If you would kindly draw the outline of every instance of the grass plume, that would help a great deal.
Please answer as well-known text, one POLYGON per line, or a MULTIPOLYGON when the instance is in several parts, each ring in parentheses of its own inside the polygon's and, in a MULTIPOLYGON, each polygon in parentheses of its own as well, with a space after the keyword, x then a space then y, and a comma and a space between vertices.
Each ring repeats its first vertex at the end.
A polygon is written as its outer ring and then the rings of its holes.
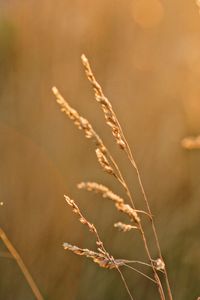
POLYGON ((126 224, 122 222, 115 223, 114 226, 124 232, 130 231, 135 228, 139 231, 149 263, 141 261, 141 264, 147 265, 151 268, 153 278, 129 265, 126 260, 115 260, 105 248, 94 225, 87 221, 74 201, 67 196, 65 196, 68 205, 72 207, 74 213, 78 215, 80 222, 86 225, 91 232, 96 236, 97 252, 86 249, 79 248, 68 243, 64 243, 64 248, 73 252, 78 255, 82 255, 90 258, 100 266, 110 269, 117 269, 131 300, 133 298, 120 268, 125 266, 139 273, 153 281, 157 285, 159 300, 173 300, 166 267, 163 259, 155 225, 147 196, 144 189, 139 170, 136 163, 129 145, 126 139, 117 117, 110 102, 104 94, 100 85, 97 81, 90 66, 89 62, 86 56, 82 54, 81 58, 86 75, 93 88, 96 100, 100 105, 104 114, 107 125, 110 127, 115 140, 120 149, 126 153, 131 164, 136 172, 139 186, 146 204, 146 210, 141 210, 136 208, 132 195, 117 162, 114 159, 102 140, 87 119, 83 118, 77 111, 70 106, 66 100, 62 97, 57 88, 52 88, 57 102, 60 106, 62 111, 73 121, 75 125, 85 133, 85 137, 94 140, 97 159, 103 171, 116 178, 119 183, 123 186, 130 203, 126 203, 125 199, 115 194, 108 188, 100 184, 93 182, 83 182, 78 185, 78 189, 83 189, 101 194, 103 198, 106 198, 113 201, 117 210, 129 217, 130 224, 126 224), (143 221, 140 216, 142 214, 148 216, 155 241, 158 256, 156 259, 152 257, 149 247, 149 242, 144 229, 143 221), (161 281, 160 272, 164 275, 165 287, 161 281))

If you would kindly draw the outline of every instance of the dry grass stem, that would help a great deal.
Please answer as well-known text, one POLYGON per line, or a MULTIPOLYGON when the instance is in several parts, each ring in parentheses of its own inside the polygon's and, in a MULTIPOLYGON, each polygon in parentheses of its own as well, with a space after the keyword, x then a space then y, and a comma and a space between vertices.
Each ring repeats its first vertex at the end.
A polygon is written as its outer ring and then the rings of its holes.
POLYGON ((27 282, 29 285, 34 295, 37 300, 44 300, 44 299, 39 290, 29 271, 25 265, 21 257, 8 238, 2 228, 0 228, 0 237, 3 242, 12 256, 16 261, 27 282))
POLYGON ((137 260, 125 260, 124 259, 125 263, 134 264, 138 264, 150 267, 151 269, 151 264, 141 261, 137 260))
MULTIPOLYGON (((68 243, 64 243, 63 246, 65 250, 67 250, 71 251, 77 255, 84 256, 93 260, 93 262, 97 263, 100 267, 108 269, 115 269, 119 270, 119 267, 125 266, 130 268, 134 270, 136 272, 147 278, 152 281, 155 282, 152 278, 148 276, 144 273, 135 268, 132 267, 126 264, 134 261, 130 261, 123 259, 115 259, 112 257, 108 258, 108 257, 103 254, 105 253, 100 252, 96 252, 88 249, 84 249, 70 244, 68 243)), ((147 265, 145 263, 137 261, 134 262, 147 265)))
MULTIPOLYGON (((97 231, 96 227, 92 224, 84 217, 76 203, 72 199, 65 195, 65 199, 67 203, 70 207, 72 207, 73 212, 78 215, 79 219, 80 222, 88 227, 89 231, 90 231, 95 234, 96 238, 96 243, 98 247, 98 249, 97 247, 98 252, 95 252, 88 249, 83 249, 65 242, 63 245, 64 249, 69 250, 75 253, 75 254, 85 256, 90 258, 101 267, 109 269, 117 269, 120 273, 121 276, 123 276, 120 270, 119 271, 119 267, 124 266, 126 266, 127 260, 119 259, 115 259, 106 251, 102 241, 101 240, 97 231)), ((137 218, 134 212, 131 207, 122 203, 125 206, 124 211, 126 213, 136 222, 141 222, 137 218)), ((128 288, 127 283, 126 285, 123 279, 123 281, 131 299, 132 299, 132 297, 128 288)), ((140 271, 136 269, 135 268, 136 272, 137 272, 144 276, 148 278, 148 276, 140 271)), ((116 204, 122 204, 117 202, 116 204)))
POLYGON ((118 267, 117 269, 121 277, 123 283, 126 289, 131 300, 134 300, 132 296, 128 286, 124 277, 120 269, 118 267))
MULTIPOLYGON (((127 260, 119 259, 114 259, 113 257, 110 259, 109 259, 102 253, 92 251, 88 249, 83 249, 76 246, 72 245, 68 243, 64 243, 63 246, 65 250, 67 250, 71 251, 77 255, 84 256, 93 260, 93 262, 97 263, 100 267, 108 269, 117 269, 119 272, 119 267, 125 266, 131 269, 148 279, 156 283, 156 281, 154 280, 149 276, 135 268, 128 265, 127 263, 128 261, 127 260)), ((125 278, 123 281, 125 284, 127 291, 128 291, 131 298, 132 299, 133 299, 131 294, 126 283, 125 278)), ((123 276, 121 272, 120 270, 120 274, 123 276)))
MULTIPOLYGON (((123 187, 131 203, 132 207, 123 200, 122 198, 115 194, 106 187, 99 184, 90 182, 86 183, 82 183, 78 185, 79 188, 101 194, 105 198, 111 199, 115 204, 117 210, 127 215, 131 221, 135 222, 135 226, 129 224, 125 224, 121 222, 116 223, 115 226, 125 232, 137 228, 141 235, 146 253, 149 260, 152 271, 155 279, 149 278, 157 284, 159 294, 161 300, 165 300, 166 298, 163 287, 157 272, 163 272, 167 289, 168 299, 173 300, 170 287, 167 273, 162 255, 158 238, 153 218, 149 204, 143 185, 140 174, 132 153, 113 108, 109 101, 105 96, 101 87, 95 78, 85 54, 81 58, 87 76, 95 92, 95 98, 102 108, 107 124, 111 129, 116 142, 122 150, 124 150, 136 172, 139 185, 148 211, 143 211, 136 208, 134 204, 133 199, 128 186, 117 164, 101 139, 87 120, 79 115, 77 111, 71 108, 69 105, 60 94, 56 88, 53 88, 53 92, 59 105, 61 106, 61 110, 65 112, 69 118, 73 121, 78 128, 84 131, 86 137, 94 140, 96 147, 96 153, 98 161, 104 171, 109 174, 114 176, 123 187), (139 213, 145 214, 149 217, 153 234, 155 239, 155 244, 158 251, 158 259, 154 261, 151 255, 148 244, 148 239, 146 238, 146 234, 143 228, 143 223, 140 218, 139 213)), ((106 251, 94 225, 87 221, 83 216, 75 202, 65 195, 68 204, 72 207, 74 212, 79 215, 79 220, 89 228, 96 236, 99 253, 106 257, 107 261, 111 261, 114 262, 114 258, 106 251)), ((119 272, 131 299, 132 297, 122 273, 121 273, 117 264, 117 269, 119 272)), ((80 255, 86 255, 79 251, 80 248, 71 248, 76 246, 70 246, 72 251, 78 251, 80 255)), ((85 251, 87 249, 81 249, 85 251)))
POLYGON ((144 273, 133 267, 128 265, 129 264, 123 264, 128 268, 129 268, 143 276, 155 283, 157 283, 154 279, 144 273))
MULTIPOLYGON (((93 89, 94 89, 96 101, 100 103, 105 116, 106 122, 111 128, 118 145, 120 145, 120 148, 124 150, 126 153, 137 174, 139 185, 145 201, 149 216, 151 216, 151 224, 156 244, 160 259, 163 261, 163 259, 157 234, 157 233, 152 215, 148 200, 146 195, 138 168, 133 156, 132 152, 124 135, 122 129, 114 111, 113 112, 112 106, 109 101, 105 96, 100 85, 96 80, 91 68, 88 60, 84 54, 81 57, 84 68, 88 79, 92 85, 93 89), (121 142, 119 142, 122 141, 122 145, 121 142)), ((170 300, 174 300, 173 299, 170 286, 166 269, 165 270, 165 279, 167 287, 168 292, 168 296, 170 300)), ((144 231, 142 234, 147 252, 149 258, 151 261, 151 256, 148 247, 144 231)), ((160 290, 161 298, 162 299, 164 293, 161 287, 158 289, 160 290)), ((152 266, 155 275, 157 278, 157 275, 153 265, 152 266)), ((141 232, 142 230, 142 224, 141 226, 141 232)), ((157 283, 160 285, 160 281, 157 283)))

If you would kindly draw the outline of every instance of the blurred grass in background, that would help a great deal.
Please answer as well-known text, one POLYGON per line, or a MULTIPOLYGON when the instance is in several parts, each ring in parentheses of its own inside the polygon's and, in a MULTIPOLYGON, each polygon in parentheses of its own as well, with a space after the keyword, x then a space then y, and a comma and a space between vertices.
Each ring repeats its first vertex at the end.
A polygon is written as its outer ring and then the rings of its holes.
MULTIPOLYGON (((199 204, 200 190, 200 151, 187 152, 181 148, 180 141, 185 136, 198 134, 200 130, 200 16, 195 1, 149 0, 71 1, 67 0, 47 1, 4 1, 0 0, 0 155, 1 159, 0 180, 0 200, 5 204, 0 209, 0 224, 20 253, 36 281, 45 299, 95 300, 106 299, 128 299, 117 274, 100 269, 88 261, 64 251, 61 245, 65 241, 89 248, 94 247, 94 242, 65 204, 62 194, 67 193, 78 201, 88 218, 97 225, 108 249, 116 257, 140 258, 141 247, 136 235, 117 233, 112 224, 120 218, 110 204, 104 200, 76 190, 76 183, 83 180, 92 180, 106 184, 122 195, 121 191, 112 179, 102 173, 96 162, 93 148, 59 110, 51 93, 51 86, 56 85, 74 107, 87 117, 104 138, 116 157, 120 162, 139 204, 141 198, 134 173, 129 167, 126 160, 114 144, 101 112, 93 99, 93 94, 82 69, 80 56, 83 52, 89 57, 97 77, 115 108, 136 157, 156 220, 162 248, 168 266, 175 300, 196 299, 199 294, 200 268, 199 204)), ((13 260, 0 257, 0 299, 35 299, 13 260)), ((125 275, 136 299, 155 299, 155 292, 150 283, 131 272, 126 271, 125 275)), ((0 244, 2 252, 4 247, 0 244)))

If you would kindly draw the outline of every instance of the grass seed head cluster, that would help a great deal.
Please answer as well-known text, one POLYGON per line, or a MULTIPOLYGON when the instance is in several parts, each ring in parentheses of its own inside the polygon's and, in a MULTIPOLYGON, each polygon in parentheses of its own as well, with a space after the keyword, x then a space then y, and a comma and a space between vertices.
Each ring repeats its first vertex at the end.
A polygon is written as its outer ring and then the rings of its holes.
POLYGON ((127 156, 136 173, 145 204, 146 204, 146 210, 137 209, 127 183, 117 163, 101 138, 87 119, 83 117, 73 108, 69 104, 54 86, 52 90, 61 109, 78 128, 83 131, 85 137, 94 141, 97 160, 103 171, 114 177, 124 190, 129 203, 127 203, 124 197, 122 198, 105 186, 95 182, 82 182, 76 186, 81 189, 100 194, 102 197, 112 201, 116 209, 127 217, 130 222, 127 224, 121 221, 114 224, 114 227, 124 233, 134 230, 139 231, 146 255, 147 261, 143 261, 122 259, 116 259, 105 248, 101 238, 95 226, 86 219, 83 215, 75 201, 69 197, 65 196, 66 201, 78 218, 81 223, 85 225, 94 236, 96 240, 96 250, 83 249, 77 246, 66 243, 63 244, 64 249, 71 251, 78 255, 87 257, 91 259, 101 267, 108 269, 116 269, 119 273, 122 281, 131 300, 133 296, 122 272, 124 268, 128 268, 138 273, 148 279, 157 287, 159 300, 173 300, 166 267, 162 254, 154 222, 149 203, 146 195, 138 168, 133 155, 117 117, 110 102, 104 94, 102 88, 96 79, 91 68, 88 60, 84 54, 81 58, 86 75, 94 91, 95 99, 101 106, 107 124, 110 128, 115 141, 118 146, 127 156), (146 217, 151 226, 157 251, 157 258, 153 258, 149 246, 149 241, 145 232, 142 216, 146 217), (151 276, 140 270, 139 266, 144 265, 151 268, 151 276), (139 267, 133 267, 133 264, 137 264, 139 267))

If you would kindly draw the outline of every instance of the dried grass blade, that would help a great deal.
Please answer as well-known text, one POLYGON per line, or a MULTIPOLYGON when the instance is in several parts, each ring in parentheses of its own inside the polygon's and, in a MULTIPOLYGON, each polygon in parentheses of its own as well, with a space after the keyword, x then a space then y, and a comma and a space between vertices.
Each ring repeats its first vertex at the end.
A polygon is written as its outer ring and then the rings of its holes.
POLYGON ((44 299, 31 275, 29 271, 25 265, 21 257, 8 238, 2 228, 0 228, 0 237, 10 253, 16 261, 20 269, 24 276, 32 291, 37 300, 44 300, 44 299))

